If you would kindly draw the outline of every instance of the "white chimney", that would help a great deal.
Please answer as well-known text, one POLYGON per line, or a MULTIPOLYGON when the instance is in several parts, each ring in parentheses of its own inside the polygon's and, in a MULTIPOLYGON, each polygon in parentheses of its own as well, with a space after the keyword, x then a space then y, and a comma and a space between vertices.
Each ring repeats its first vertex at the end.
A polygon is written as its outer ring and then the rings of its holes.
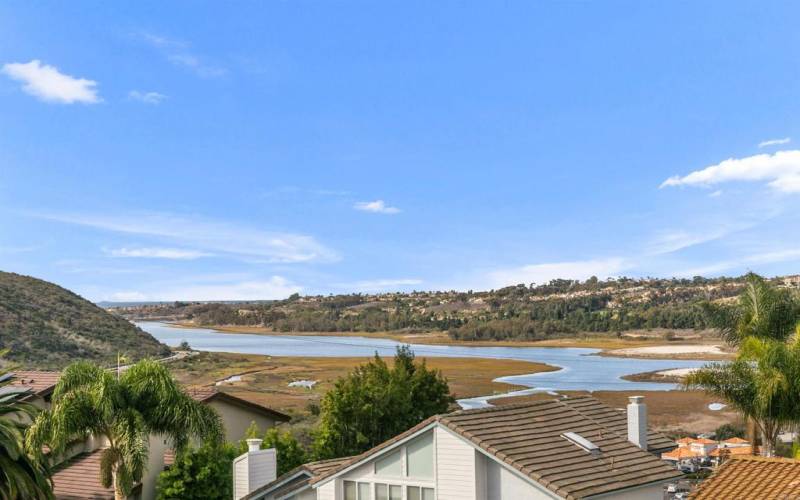
POLYGON ((648 447, 647 438, 647 408, 643 401, 644 396, 630 396, 627 408, 627 418, 628 440, 646 451, 648 447))
POLYGON ((234 459, 233 464, 234 500, 238 500, 259 488, 277 479, 277 465, 276 450, 273 448, 260 450, 262 439, 247 439, 248 452, 234 459))

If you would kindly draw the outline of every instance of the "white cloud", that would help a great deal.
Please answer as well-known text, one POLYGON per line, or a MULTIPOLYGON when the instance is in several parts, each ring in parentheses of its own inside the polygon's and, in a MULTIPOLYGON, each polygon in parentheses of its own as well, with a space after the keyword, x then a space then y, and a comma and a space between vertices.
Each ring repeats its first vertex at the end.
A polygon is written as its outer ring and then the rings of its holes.
POLYGON ((791 137, 785 137, 785 138, 766 140, 759 143, 758 146, 760 148, 768 147, 770 146, 787 144, 791 142, 791 137))
POLYGON ((106 300, 117 301, 174 301, 178 300, 193 301, 243 301, 284 299, 294 293, 302 292, 302 287, 280 276, 273 276, 265 280, 257 280, 232 283, 187 285, 164 290, 152 291, 122 291, 109 294, 106 300))
POLYGON ((707 195, 710 197, 715 198, 720 197, 723 193, 723 191, 721 190, 717 190, 707 195))
POLYGON ((44 219, 85 226, 118 233, 139 235, 177 243, 204 252, 254 258, 270 263, 331 262, 339 259, 338 254, 317 241, 313 237, 294 233, 272 232, 228 222, 163 213, 141 213, 118 215, 77 214, 61 213, 29 214, 44 219))
POLYGON ((376 201, 364 202, 359 202, 355 203, 354 208, 357 210, 375 213, 390 214, 396 214, 400 212, 400 208, 389 206, 387 206, 383 200, 374 200, 376 201))
POLYGON ((399 288, 404 287, 419 285, 423 283, 423 281, 419 279, 379 279, 375 280, 365 280, 348 283, 339 283, 335 285, 338 288, 345 289, 349 291, 359 291, 370 292, 390 290, 395 290, 399 288))
POLYGON ((142 33, 140 37, 150 45, 155 48, 171 63, 175 65, 190 69, 199 76, 209 78, 222 76, 226 74, 227 70, 221 67, 206 63, 201 57, 190 51, 191 44, 185 41, 168 38, 163 36, 150 33, 142 33))
POLYGON ((124 248, 112 249, 107 252, 113 257, 136 258, 150 258, 161 259, 184 260, 190 260, 214 255, 209 253, 193 250, 170 248, 164 248, 151 247, 147 248, 124 248))
POLYGON ((738 159, 732 158, 706 168, 692 172, 685 176, 673 176, 662 183, 660 187, 681 186, 694 186, 707 187, 721 183, 737 181, 750 182, 762 181, 775 190, 786 193, 800 193, 800 150, 777 151, 773 154, 761 154, 738 159))
POLYGON ((128 93, 128 98, 149 104, 158 104, 168 97, 163 94, 156 92, 142 92, 137 90, 133 90, 128 93))
POLYGON ((675 229, 658 231, 645 248, 646 255, 659 255, 673 253, 691 247, 718 240, 734 233, 746 230, 755 226, 755 223, 749 222, 739 222, 735 223, 718 223, 710 227, 693 231, 689 231, 682 229, 675 229))
POLYGON ((601 279, 618 276, 621 272, 632 267, 631 263, 626 259, 618 257, 610 257, 612 258, 589 260, 535 264, 514 268, 496 270, 488 273, 487 287, 498 288, 523 283, 527 284, 532 283, 542 284, 558 278, 584 280, 592 276, 596 276, 601 279))
POLYGON ((2 72, 14 80, 23 82, 22 90, 38 98, 43 101, 70 104, 77 102, 82 103, 97 103, 102 101, 97 92, 97 83, 92 80, 81 78, 76 78, 60 72, 56 67, 44 64, 37 60, 32 60, 27 63, 7 63, 2 68, 2 72))

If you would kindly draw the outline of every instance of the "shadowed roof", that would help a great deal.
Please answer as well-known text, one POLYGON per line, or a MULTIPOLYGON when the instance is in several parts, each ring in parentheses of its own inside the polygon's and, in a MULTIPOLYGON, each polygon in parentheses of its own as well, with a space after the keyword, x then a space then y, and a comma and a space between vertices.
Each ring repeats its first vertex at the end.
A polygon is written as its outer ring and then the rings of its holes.
POLYGON ((249 399, 246 395, 218 391, 215 386, 203 386, 201 387, 195 387, 187 388, 186 392, 196 401, 207 403, 214 400, 223 401, 255 411, 280 421, 288 421, 292 418, 285 414, 265 406, 255 401, 249 399))
POLYGON ((57 371, 34 371, 14 370, 11 385, 19 385, 30 389, 35 394, 39 396, 46 396, 52 392, 61 374, 57 371))

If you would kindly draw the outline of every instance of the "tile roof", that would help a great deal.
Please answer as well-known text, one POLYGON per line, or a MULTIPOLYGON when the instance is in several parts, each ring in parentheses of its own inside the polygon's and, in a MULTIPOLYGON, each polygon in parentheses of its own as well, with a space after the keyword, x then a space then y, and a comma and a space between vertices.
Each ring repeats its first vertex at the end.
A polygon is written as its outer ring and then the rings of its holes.
POLYGON ((288 472, 280 476, 274 481, 255 490, 249 494, 242 498, 242 500, 249 500, 258 498, 266 492, 271 490, 271 497, 276 498, 285 495, 302 488, 309 484, 315 478, 339 466, 343 463, 350 460, 353 457, 345 457, 343 458, 331 459, 308 463, 295 468, 288 472), (286 481, 295 476, 299 478, 292 481, 286 481))
POLYGON ((220 391, 214 386, 197 387, 191 387, 186 389, 187 393, 195 400, 201 402, 209 402, 213 400, 219 400, 228 402, 236 405, 243 406, 257 412, 265 414, 279 421, 289 421, 292 417, 250 399, 245 395, 239 393, 235 394, 227 392, 220 391))
POLYGON ((742 499, 755 500, 800 498, 800 461, 786 458, 745 457, 735 456, 724 463, 705 481, 700 486, 690 497, 695 500, 716 499, 742 499))
MULTIPOLYGON (((373 454, 398 442, 435 422, 462 436, 481 449, 564 498, 576 499, 674 478, 681 476, 678 471, 655 456, 656 450, 645 451, 627 441, 627 432, 624 414, 609 407, 591 397, 578 397, 566 399, 538 401, 505 406, 459 411, 451 414, 431 417, 405 432, 311 480, 311 484, 319 482, 360 462, 373 454), (589 453, 562 436, 566 432, 574 432, 600 447, 600 454, 589 453)), ((658 433, 650 433, 658 451, 674 448, 674 444, 658 433)))
POLYGON ((731 456, 738 455, 754 455, 753 451, 752 446, 738 446, 734 447, 719 447, 711 451, 709 454, 710 457, 731 456))
POLYGON ((722 443, 733 444, 750 444, 748 443, 750 442, 745 439, 739 437, 735 437, 722 441, 722 443))
POLYGON ((677 461, 694 458, 700 458, 705 456, 704 452, 696 451, 687 446, 683 446, 675 449, 669 452, 662 453, 660 457, 664 460, 672 460, 677 461))
POLYGON ((54 371, 24 371, 14 370, 13 377, 10 385, 18 385, 28 388, 36 394, 44 396, 52 392, 60 376, 60 372, 54 371))
POLYGON ((60 500, 68 500, 89 499, 93 500, 104 499, 114 499, 114 492, 112 488, 104 488, 100 482, 100 463, 103 449, 98 449, 93 452, 80 454, 66 461, 52 476, 55 497, 60 500))

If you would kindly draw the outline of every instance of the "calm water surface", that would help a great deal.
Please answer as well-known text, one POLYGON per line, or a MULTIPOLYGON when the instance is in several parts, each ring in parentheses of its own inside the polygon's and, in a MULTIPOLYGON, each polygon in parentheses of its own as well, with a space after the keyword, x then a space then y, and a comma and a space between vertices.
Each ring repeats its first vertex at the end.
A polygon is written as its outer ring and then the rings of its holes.
MULTIPOLYGON (((530 388, 513 394, 567 390, 671 390, 677 387, 673 384, 642 382, 632 382, 621 379, 624 375, 650 371, 702 366, 704 361, 637 359, 595 356, 599 349, 577 348, 498 347, 481 347, 411 344, 412 349, 418 357, 463 357, 510 359, 540 362, 559 367, 559 371, 503 377, 496 380, 530 388)), ((166 344, 176 346, 185 339, 195 350, 269 355, 276 356, 336 357, 350 357, 371 356, 377 352, 381 355, 392 355, 400 343, 387 339, 378 339, 355 336, 337 337, 319 336, 273 335, 268 336, 243 333, 226 333, 204 328, 176 328, 160 322, 138 322, 138 326, 166 344)), ((463 407, 484 406, 493 396, 459 400, 463 407)))

